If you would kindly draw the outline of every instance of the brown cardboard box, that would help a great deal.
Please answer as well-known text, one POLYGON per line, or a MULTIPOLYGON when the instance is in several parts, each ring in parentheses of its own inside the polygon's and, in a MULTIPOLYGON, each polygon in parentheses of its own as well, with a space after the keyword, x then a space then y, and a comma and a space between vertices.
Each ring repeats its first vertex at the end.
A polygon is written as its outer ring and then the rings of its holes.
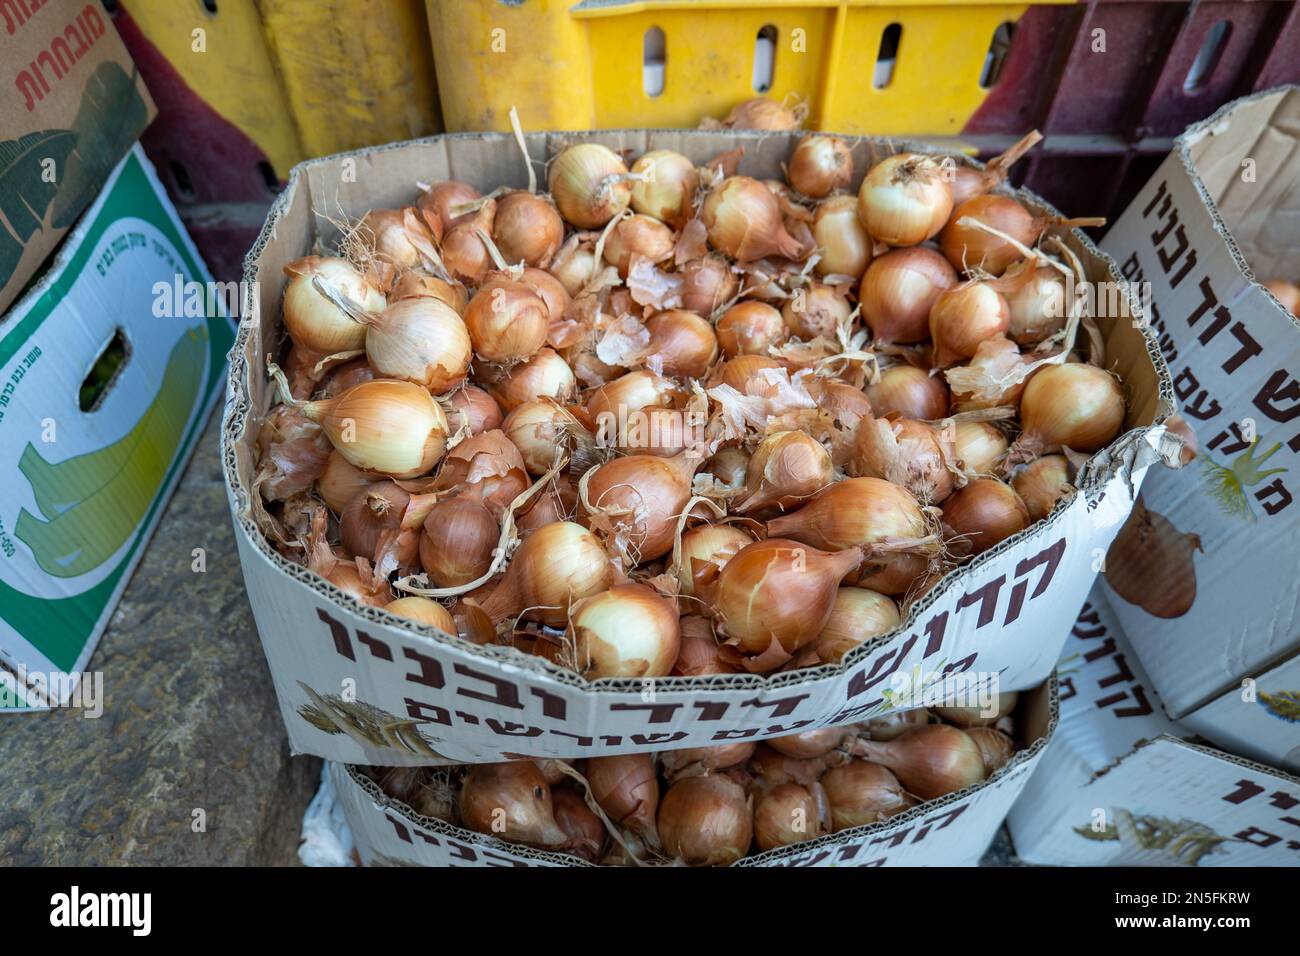
POLYGON ((0 98, 0 312, 11 304, 81 212, 96 198, 109 173, 129 150, 156 112, 147 90, 100 3, 75 0, 0 0, 0 61, 3 65, 5 97, 0 98))

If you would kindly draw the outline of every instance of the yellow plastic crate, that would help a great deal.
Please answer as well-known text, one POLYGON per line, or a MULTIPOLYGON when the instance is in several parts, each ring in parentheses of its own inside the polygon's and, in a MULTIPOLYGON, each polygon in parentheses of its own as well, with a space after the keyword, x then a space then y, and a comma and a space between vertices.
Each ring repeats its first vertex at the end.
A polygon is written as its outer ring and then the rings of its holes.
POLYGON ((759 94, 809 106, 809 126, 854 134, 957 135, 989 93, 980 83, 995 32, 1003 23, 1014 23, 1031 5, 960 0, 948 3, 799 0, 768 4, 730 0, 521 0, 427 0, 429 26, 447 130, 507 129, 509 108, 516 106, 526 127, 537 129, 695 126, 704 116, 723 116, 738 102, 759 94), (902 30, 888 83, 876 86, 875 73, 885 31, 895 23, 902 30), (662 92, 646 93, 646 60, 661 48, 663 53, 662 92), (767 50, 771 51, 770 90, 754 83, 766 77, 767 50), (772 44, 765 51, 760 36, 772 44))

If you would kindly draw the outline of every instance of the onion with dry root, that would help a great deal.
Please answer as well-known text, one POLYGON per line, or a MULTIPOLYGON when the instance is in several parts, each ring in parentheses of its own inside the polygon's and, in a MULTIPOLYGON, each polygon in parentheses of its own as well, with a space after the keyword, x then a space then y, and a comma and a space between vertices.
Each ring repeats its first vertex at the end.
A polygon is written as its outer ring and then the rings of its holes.
POLYGON ((1077 452, 1093 453, 1106 445, 1121 431, 1126 412, 1123 393, 1115 377, 1104 370, 1088 364, 1068 362, 1039 368, 1027 381, 1020 403, 1022 433, 1013 446, 1013 451, 1033 455, 1039 452, 1067 448, 1077 452))
POLYGON ((799 431, 780 431, 763 438, 749 460, 745 482, 746 494, 732 509, 738 514, 746 514, 770 508, 786 509, 797 505, 831 483, 834 473, 834 466, 829 452, 807 433, 799 431))
POLYGON ((588 473, 584 478, 583 507, 593 525, 601 528, 612 537, 618 550, 636 564, 661 557, 673 547, 677 521, 691 496, 691 479, 701 462, 698 456, 689 451, 672 458, 665 458, 649 455, 633 455, 614 459, 588 473))
POLYGON ((804 196, 816 199, 824 198, 834 191, 848 187, 853 175, 853 161, 850 147, 845 141, 837 137, 819 133, 805 135, 795 146, 788 161, 788 176, 791 186, 804 196))
POLYGON ((849 548, 922 538, 927 534, 925 518, 915 497, 899 486, 882 479, 871 477, 858 477, 839 481, 831 485, 798 510, 766 522, 769 535, 795 539, 819 549, 837 551, 849 548))
POLYGON ((626 209, 631 199, 633 184, 626 166, 616 153, 607 147, 596 143, 584 143, 565 148, 550 164, 548 175, 549 190, 565 220, 581 229, 599 229, 626 209))
POLYGON ((941 162, 933 157, 908 152, 886 158, 869 170, 860 187, 858 197, 859 217, 870 235, 891 246, 913 246, 937 235, 947 222, 952 209, 952 192, 941 162))

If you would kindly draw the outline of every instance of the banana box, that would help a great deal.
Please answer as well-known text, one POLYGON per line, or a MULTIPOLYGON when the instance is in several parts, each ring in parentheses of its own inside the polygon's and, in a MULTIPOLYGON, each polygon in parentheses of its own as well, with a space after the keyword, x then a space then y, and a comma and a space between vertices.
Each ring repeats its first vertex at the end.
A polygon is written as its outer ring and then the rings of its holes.
POLYGON ((233 338, 229 304, 237 301, 237 290, 215 284, 138 144, 121 160, 44 275, 0 321, 0 710, 34 710, 82 704, 84 670, 197 439, 224 380, 225 357, 233 338))

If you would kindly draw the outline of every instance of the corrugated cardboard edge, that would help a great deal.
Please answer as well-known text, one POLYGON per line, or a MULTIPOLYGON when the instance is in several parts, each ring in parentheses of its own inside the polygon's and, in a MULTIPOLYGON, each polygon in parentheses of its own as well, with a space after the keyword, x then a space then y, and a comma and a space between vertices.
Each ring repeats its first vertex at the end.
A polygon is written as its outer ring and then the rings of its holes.
MULTIPOLYGON (((1201 177, 1192 153, 1192 147, 1202 140, 1228 132, 1234 115, 1241 107, 1277 98, 1279 107, 1286 96, 1300 96, 1300 86, 1285 85, 1258 92, 1235 100, 1221 107, 1209 117, 1187 128, 1175 141, 1174 152, 1208 213, 1212 225, 1243 276, 1253 287, 1267 296, 1274 306, 1300 331, 1300 318, 1292 315, 1258 279, 1242 253, 1235 237, 1223 218, 1207 185, 1201 177)), ((1265 125, 1260 128, 1261 135, 1269 126, 1265 125)))
MULTIPOLYGON (((310 200, 309 178, 312 171, 348 158, 358 158, 417 145, 443 145, 456 140, 496 142, 503 151, 519 149, 509 133, 452 133, 357 150, 303 162, 292 168, 287 186, 273 204, 258 239, 245 258, 243 317, 229 356, 227 402, 221 437, 221 456, 233 519, 259 553, 277 570, 300 581, 366 620, 392 624, 396 618, 378 609, 364 606, 317 574, 287 560, 271 547, 251 520, 249 490, 241 476, 240 453, 253 418, 248 378, 261 372, 249 368, 242 354, 260 321, 257 262, 268 244, 277 238, 277 228, 294 202, 310 200)), ((1157 342, 1135 296, 1129 294, 1128 303, 1136 330, 1143 340, 1156 383, 1148 408, 1131 410, 1131 417, 1152 422, 1129 430, 1095 455, 1078 477, 1079 494, 1094 495, 1114 473, 1156 461, 1161 427, 1175 405, 1172 381, 1157 342)), ((914 603, 898 628, 854 649, 837 665, 766 675, 749 674, 656 678, 656 685, 666 690, 780 688, 841 673, 906 630, 968 571, 1016 546, 1036 524, 949 573, 924 598, 914 603)), ((640 690, 643 682, 632 680, 585 681, 573 671, 507 647, 477 645, 405 619, 396 620, 423 639, 445 642, 481 657, 503 662, 591 693, 615 693, 640 690)), ((715 137, 719 134, 689 130, 623 129, 528 134, 530 156, 541 144, 548 155, 569 142, 595 141, 619 144, 658 135, 715 137)), ((854 147, 865 146, 873 158, 910 149, 951 156, 958 162, 981 169, 983 165, 956 151, 922 143, 870 137, 843 136, 854 147)), ((1079 229, 1069 230, 1069 237, 1107 270, 1112 281, 1122 281, 1118 264, 1079 229)), ((801 134, 730 132, 726 138, 740 146, 781 138, 792 144, 801 134)), ((1061 216, 1058 210, 1029 190, 1004 190, 1049 215, 1061 216)), ((1046 520, 1050 526, 1069 503, 1063 500, 1046 520)))
MULTIPOLYGON (((974 796, 1022 772, 1026 784, 1030 775, 1022 770, 1035 764, 1054 737, 1059 721, 1059 688, 1054 675, 1032 693, 1032 704, 1036 710, 1047 705, 1046 725, 1038 737, 989 778, 977 784, 920 804, 905 812, 878 823, 837 832, 812 840, 747 856, 731 865, 737 867, 760 867, 775 864, 789 857, 836 847, 850 841, 857 842, 922 819, 947 806, 974 796)), ((426 817, 384 793, 375 782, 351 765, 333 764, 331 769, 365 792, 374 803, 399 816, 415 827, 433 831, 445 837, 485 845, 501 852, 556 866, 602 868, 597 865, 568 854, 540 850, 504 841, 494 836, 464 829, 437 818, 426 817)))

